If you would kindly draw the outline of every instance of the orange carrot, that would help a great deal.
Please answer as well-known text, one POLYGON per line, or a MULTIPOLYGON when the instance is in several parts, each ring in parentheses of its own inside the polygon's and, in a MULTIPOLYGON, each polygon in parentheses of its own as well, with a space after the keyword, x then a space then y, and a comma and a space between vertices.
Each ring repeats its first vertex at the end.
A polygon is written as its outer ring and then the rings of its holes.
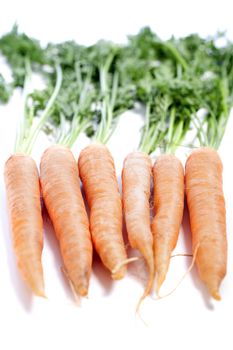
POLYGON ((155 216, 152 223, 152 230, 154 237, 154 247, 155 267, 155 271, 157 275, 157 290, 158 292, 166 276, 169 265, 171 254, 176 245, 183 216, 184 198, 184 172, 183 167, 178 158, 173 155, 163 154, 156 161, 153 168, 154 182, 154 202, 155 216))
POLYGON ((126 270, 125 262, 127 261, 127 258, 122 235, 122 204, 117 182, 114 163, 111 155, 106 146, 99 144, 91 144, 81 151, 78 163, 80 175, 90 210, 90 225, 92 238, 95 248, 103 263, 112 273, 112 279, 120 279, 124 277, 126 270))
POLYGON ((151 230, 150 217, 150 208, 149 204, 150 196, 150 187, 152 175, 152 166, 150 157, 146 154, 142 152, 133 152, 125 158, 122 174, 122 179, 123 205, 126 225, 129 241, 131 246, 139 250, 145 259, 148 266, 149 276, 147 286, 142 297, 142 299, 148 294, 152 288, 154 279, 154 268, 153 245, 153 238, 151 230))
POLYGON ((226 219, 225 204, 222 186, 222 164, 218 154, 214 149, 208 148, 201 148, 193 152, 186 161, 186 172, 185 176, 186 182, 186 190, 187 202, 189 210, 193 244, 193 251, 197 250, 196 262, 200 277, 207 287, 212 297, 218 300, 220 299, 219 290, 220 284, 226 273, 227 249, 226 226, 226 219))
POLYGON ((43 245, 43 239, 42 235, 43 225, 41 210, 39 177, 37 167, 33 159, 29 156, 22 154, 15 154, 8 159, 5 165, 5 177, 6 189, 12 233, 13 245, 18 266, 23 278, 35 295, 44 296, 44 286, 43 273, 41 261, 41 257, 43 245))
POLYGON ((91 270, 92 260, 92 245, 90 236, 88 219, 80 188, 80 184, 77 165, 72 153, 69 148, 60 145, 56 145, 48 148, 44 153, 42 157, 40 166, 41 176, 41 183, 43 198, 49 215, 53 224, 57 238, 58 239, 66 273, 74 289, 77 294, 83 296, 87 295, 91 270))

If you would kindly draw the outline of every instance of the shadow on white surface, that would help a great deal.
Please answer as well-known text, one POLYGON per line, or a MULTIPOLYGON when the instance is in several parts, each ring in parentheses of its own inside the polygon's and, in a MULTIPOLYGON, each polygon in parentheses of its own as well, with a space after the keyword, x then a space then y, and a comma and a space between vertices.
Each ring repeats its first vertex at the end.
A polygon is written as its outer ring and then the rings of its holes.
POLYGON ((106 296, 110 295, 113 289, 115 281, 111 278, 111 273, 105 268, 98 255, 96 252, 97 251, 94 251, 93 258, 92 274, 93 274, 101 285, 101 287, 103 290, 102 296, 106 296))
POLYGON ((130 258, 134 257, 138 257, 139 259, 128 264, 127 267, 128 275, 137 282, 137 283, 141 285, 143 290, 145 289, 147 281, 148 275, 148 271, 145 260, 142 256, 142 254, 137 249, 133 249, 130 245, 128 238, 127 230, 126 227, 125 218, 123 218, 123 229, 122 227, 123 237, 127 253, 127 257, 130 258))
POLYGON ((130 247, 128 249, 128 256, 131 257, 139 257, 139 260, 136 261, 129 264, 128 267, 128 272, 131 277, 139 284, 140 284, 143 290, 145 289, 148 277, 148 270, 144 259, 138 250, 137 250, 130 247))
MULTIPOLYGON (((212 310, 214 310, 214 305, 207 289, 204 284, 200 279, 196 266, 194 264, 194 266, 190 273, 194 286, 198 289, 200 293, 205 305, 207 309, 212 310)), ((189 216, 186 200, 185 201, 184 213, 183 218, 182 225, 184 233, 184 246, 185 250, 188 254, 192 252, 191 237, 191 232, 189 216)), ((187 270, 191 263, 190 259, 187 259, 187 270)))
MULTIPOLYGON (((3 235, 3 238, 5 243, 5 247, 7 263, 7 267, 9 271, 9 274, 13 289, 16 296, 19 300, 23 307, 25 311, 29 313, 32 309, 33 301, 34 296, 27 286, 23 280, 17 267, 17 264, 13 249, 10 225, 8 215, 6 200, 6 196, 5 192, 1 191, 1 195, 2 209, 0 212, 0 217, 3 235)), ((3 182, 1 188, 5 188, 3 182)))

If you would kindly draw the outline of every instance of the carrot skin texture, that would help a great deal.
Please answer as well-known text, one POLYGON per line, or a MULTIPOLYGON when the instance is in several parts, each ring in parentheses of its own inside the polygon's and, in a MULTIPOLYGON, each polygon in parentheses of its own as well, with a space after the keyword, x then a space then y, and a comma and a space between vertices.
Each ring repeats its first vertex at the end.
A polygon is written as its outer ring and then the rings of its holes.
POLYGON ((26 283, 35 295, 44 297, 44 285, 43 272, 41 260, 43 245, 43 222, 41 209, 39 176, 36 164, 31 157, 23 154, 15 154, 8 159, 5 165, 4 175, 5 179, 8 208, 11 226, 13 245, 15 255, 18 267, 21 274, 26 283))
POLYGON ((148 281, 144 296, 148 295, 152 288, 154 279, 154 267, 153 244, 153 238, 151 230, 150 217, 150 188, 152 176, 152 166, 150 157, 146 154, 142 152, 132 152, 125 158, 122 175, 123 205, 126 225, 129 241, 132 248, 138 249, 144 257, 148 267, 149 273, 148 281))
POLYGON ((90 225, 92 238, 95 248, 103 263, 112 273, 112 279, 122 279, 126 272, 126 265, 122 266, 115 272, 113 272, 116 267, 123 263, 127 258, 123 240, 122 229, 122 204, 117 181, 113 159, 107 147, 101 144, 91 144, 82 150, 79 157, 78 163, 80 175, 90 210, 90 225))
POLYGON ((70 149, 59 145, 55 145, 48 148, 41 157, 40 172, 41 184, 43 197, 48 213, 54 227, 55 232, 58 239, 67 277, 68 277, 75 291, 78 295, 87 296, 92 263, 92 246, 89 228, 88 218, 81 192, 77 164, 70 149))
POLYGON ((155 215, 152 222, 152 230, 154 237, 154 247, 155 267, 155 271, 157 275, 157 292, 164 281, 168 270, 171 254, 176 245, 183 216, 184 202, 184 169, 179 159, 173 155, 160 155, 156 161, 153 168, 154 184, 154 205, 155 215))
POLYGON ((219 290, 220 284, 226 273, 227 251, 226 222, 226 216, 225 203, 222 185, 222 162, 216 150, 206 147, 193 151, 191 155, 187 158, 185 173, 187 202, 189 211, 192 237, 193 252, 198 245, 196 263, 201 280, 205 283, 212 297, 218 300, 220 299, 219 290))

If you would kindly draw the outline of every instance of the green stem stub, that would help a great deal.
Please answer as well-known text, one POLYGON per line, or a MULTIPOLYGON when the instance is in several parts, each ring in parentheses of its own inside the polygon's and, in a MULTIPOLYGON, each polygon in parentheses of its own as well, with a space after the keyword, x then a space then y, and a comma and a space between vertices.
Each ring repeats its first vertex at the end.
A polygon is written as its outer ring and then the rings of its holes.
POLYGON ((150 154, 154 152, 159 148, 160 148, 162 152, 174 154, 178 146, 182 143, 185 136, 190 126, 191 115, 187 114, 187 116, 181 114, 181 111, 177 110, 176 106, 173 100, 167 95, 160 96, 156 97, 154 101, 147 104, 146 113, 146 119, 144 127, 142 133, 141 141, 139 149, 144 152, 150 154))
POLYGON ((203 105, 206 111, 205 115, 202 122, 201 122, 196 119, 196 124, 194 123, 197 131, 197 135, 199 142, 201 146, 207 146, 216 149, 218 149, 221 143, 230 115, 231 108, 233 100, 229 90, 228 80, 225 75, 221 78, 216 77, 211 84, 211 88, 208 95, 203 98, 203 105))
POLYGON ((100 122, 97 128, 94 138, 95 141, 101 143, 106 144, 115 130, 117 123, 118 119, 114 114, 115 105, 117 96, 118 90, 119 77, 117 72, 114 73, 112 79, 109 73, 110 64, 111 64, 113 58, 111 55, 104 65, 100 67, 99 71, 100 77, 100 91, 102 97, 100 103, 100 122))
MULTIPOLYGON (((19 127, 16 138, 15 149, 14 148, 15 153, 19 153, 30 154, 37 138, 39 133, 45 124, 49 116, 52 111, 53 106, 60 90, 62 82, 62 72, 60 66, 56 64, 56 76, 57 74, 56 84, 53 92, 45 108, 40 116, 37 123, 33 123, 35 117, 32 103, 30 106, 29 102, 30 98, 26 92, 24 104, 24 115, 19 127)), ((31 79, 31 75, 30 62, 26 60, 27 73, 24 86, 24 91, 26 91, 28 83, 31 79)))
POLYGON ((93 71, 89 70, 85 78, 83 79, 81 70, 79 62, 76 62, 76 81, 77 91, 73 92, 76 94, 74 113, 71 121, 68 123, 66 119, 61 112, 60 115, 60 132, 57 138, 56 142, 71 148, 81 133, 86 131, 92 124, 91 120, 92 116, 91 112, 93 101, 93 97, 95 93, 93 86, 91 82, 91 75, 93 71), (68 131, 67 128, 67 123, 68 125, 68 131))

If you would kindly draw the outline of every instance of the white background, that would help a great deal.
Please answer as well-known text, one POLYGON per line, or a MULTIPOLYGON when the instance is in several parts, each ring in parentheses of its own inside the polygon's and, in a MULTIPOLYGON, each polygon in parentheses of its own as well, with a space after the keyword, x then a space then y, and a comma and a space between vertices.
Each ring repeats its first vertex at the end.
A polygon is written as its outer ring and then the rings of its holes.
MULTIPOLYGON (((44 348, 63 349, 111 349, 130 348, 137 349, 148 348, 165 349, 170 348, 187 349, 218 348, 232 349, 233 299, 233 251, 232 228, 233 193, 232 180, 233 176, 232 157, 233 120, 231 117, 223 142, 219 151, 224 165, 224 188, 227 210, 227 225, 229 246, 228 263, 228 273, 221 286, 222 302, 216 302, 211 300, 199 280, 195 268, 186 278, 177 290, 171 296, 160 301, 147 298, 141 308, 142 317, 147 323, 147 327, 135 314, 135 306, 142 292, 146 273, 144 265, 140 262, 130 265, 128 274, 124 280, 112 283, 108 273, 95 257, 88 299, 83 299, 80 306, 76 305, 67 283, 60 269, 62 264, 56 240, 46 219, 43 258, 47 300, 32 297, 18 274, 11 245, 3 178, 2 174, 5 161, 12 152, 16 121, 22 112, 21 96, 17 92, 8 106, 4 107, 0 106, 0 274, 0 349, 40 349, 44 348)), ((141 1, 92 1, 88 0, 82 1, 2 1, 0 15, 0 35, 9 30, 16 21, 21 30, 41 40, 44 44, 48 41, 59 41, 74 39, 82 43, 90 44, 101 38, 111 39, 120 42, 126 40, 126 35, 136 33, 142 26, 149 25, 164 39, 172 35, 178 36, 196 32, 206 36, 213 34, 218 30, 227 30, 228 37, 233 39, 233 33, 231 1, 151 1, 147 0, 141 1)), ((108 145, 115 159, 119 181, 123 159, 131 151, 137 147, 142 120, 138 114, 128 113, 122 117, 118 129, 108 145)), ((190 262, 189 258, 172 258, 166 282, 161 290, 164 294, 173 288, 186 270, 190 262)), ((175 253, 191 252, 190 233, 186 214, 175 253)), ((38 163, 42 152, 48 145, 48 140, 41 134, 33 154, 38 163)), ((89 141, 82 136, 74 148, 76 158, 80 150, 89 141)), ((187 148, 178 152, 183 161, 188 153, 187 148)), ((6 69, 1 65, 2 72, 7 75, 6 69)))

